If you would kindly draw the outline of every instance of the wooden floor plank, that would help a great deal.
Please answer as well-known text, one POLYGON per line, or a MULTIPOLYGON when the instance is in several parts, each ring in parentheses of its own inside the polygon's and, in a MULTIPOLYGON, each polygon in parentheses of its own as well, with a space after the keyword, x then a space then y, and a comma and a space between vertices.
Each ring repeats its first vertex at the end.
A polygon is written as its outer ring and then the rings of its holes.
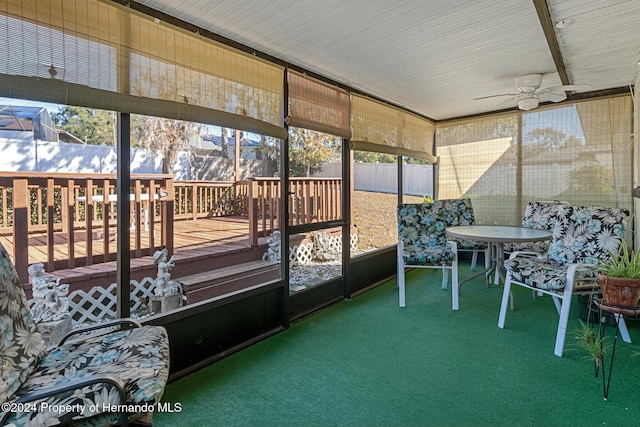
MULTIPOLYGON (((239 217, 217 217, 200 219, 196 221, 175 221, 174 226, 174 252, 178 253, 182 249, 196 250, 201 248, 210 253, 212 247, 229 244, 232 249, 249 247, 249 226, 247 218, 239 217)), ((29 250, 29 263, 47 262, 47 238, 46 233, 31 233, 28 240, 29 250)), ((54 257, 56 261, 68 259, 68 239, 66 233, 58 232, 54 236, 54 257)), ((99 266, 102 259, 104 239, 100 229, 94 229, 92 254, 94 258, 94 266, 99 266)), ((77 230, 74 235, 74 250, 76 257, 81 258, 87 256, 86 234, 85 230, 77 230)), ((0 242, 10 254, 14 254, 14 243, 12 235, 0 235, 0 242)), ((109 250, 112 255, 118 251, 116 235, 109 229, 109 250)), ((160 242, 161 228, 160 224, 155 224, 155 236, 156 242, 160 242)), ((149 231, 141 231, 143 245, 149 243, 149 231)), ((130 249, 135 249, 135 233, 132 229, 130 249)))

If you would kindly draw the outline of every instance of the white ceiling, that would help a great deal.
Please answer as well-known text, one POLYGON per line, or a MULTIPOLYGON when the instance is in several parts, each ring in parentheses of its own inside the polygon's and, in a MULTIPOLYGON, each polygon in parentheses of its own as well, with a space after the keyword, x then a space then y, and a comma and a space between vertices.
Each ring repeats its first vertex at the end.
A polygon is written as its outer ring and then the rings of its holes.
MULTIPOLYGON (((533 73, 555 73, 545 77, 543 87, 562 84, 533 0, 213 0, 138 0, 141 4, 218 34, 264 53, 435 119, 440 120, 492 111, 506 98, 473 99, 482 96, 515 92, 515 77, 533 73)), ((547 0, 551 23, 561 19, 574 21, 562 30, 553 25, 570 84, 589 84, 592 91, 630 86, 635 80, 640 58, 640 0, 547 0)))

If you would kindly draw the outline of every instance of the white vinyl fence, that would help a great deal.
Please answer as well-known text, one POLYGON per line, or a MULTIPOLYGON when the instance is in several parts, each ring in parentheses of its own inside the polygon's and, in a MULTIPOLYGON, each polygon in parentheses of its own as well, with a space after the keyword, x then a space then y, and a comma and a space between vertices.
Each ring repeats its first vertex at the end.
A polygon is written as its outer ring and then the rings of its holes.
MULTIPOLYGON (((397 172, 397 164, 354 163, 354 190, 397 194, 398 187, 397 172)), ((433 165, 405 164, 403 167, 403 190, 404 194, 419 196, 433 196, 433 165)), ((341 176, 341 165, 338 163, 328 163, 323 166, 323 171, 314 175, 320 177, 332 177, 341 176)))
MULTIPOLYGON (((40 172, 102 174, 115 174, 117 170, 117 154, 115 146, 91 145, 0 137, 0 171, 23 172, 40 172)), ((176 156, 173 169, 176 180, 217 180, 228 181, 233 179, 234 169, 234 160, 213 155, 209 156, 193 155, 185 151, 179 151, 176 156)), ((130 154, 130 166, 132 174, 161 174, 163 158, 161 154, 142 148, 132 148, 130 154)), ((264 161, 252 159, 240 159, 241 180, 251 176, 263 176, 264 161)))

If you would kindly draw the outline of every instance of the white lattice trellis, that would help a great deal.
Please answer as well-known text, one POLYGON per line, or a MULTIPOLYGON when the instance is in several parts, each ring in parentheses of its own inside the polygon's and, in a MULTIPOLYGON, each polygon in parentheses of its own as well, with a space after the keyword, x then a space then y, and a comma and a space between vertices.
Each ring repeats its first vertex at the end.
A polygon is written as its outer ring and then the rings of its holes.
MULTIPOLYGON (((102 287, 93 287, 90 291, 76 290, 69 295, 69 311, 73 321, 76 323, 90 323, 99 322, 117 317, 117 301, 116 294, 117 284, 113 283, 106 288, 102 287)), ((130 300, 132 301, 131 308, 132 312, 140 308, 143 299, 154 297, 155 279, 146 276, 142 281, 131 280, 130 300)), ((33 300, 29 300, 30 308, 33 304, 33 300)))
MULTIPOLYGON (((309 242, 301 245, 295 245, 289 249, 289 261, 291 265, 300 264, 302 265, 311 263, 314 259, 314 249, 313 242, 309 242)), ((330 236, 327 238, 330 249, 338 253, 342 253, 342 240, 341 236, 330 236)), ((357 251, 358 235, 356 234, 350 234, 350 249, 353 251, 357 251)))
POLYGON ((310 263, 313 259, 313 242, 308 243, 299 245, 294 245, 289 251, 289 258, 290 264, 306 264, 310 263))
POLYGON ((327 239, 326 249, 333 253, 342 253, 342 240, 341 236, 328 236, 327 239))
POLYGON ((357 251, 358 247, 358 234, 354 234, 356 233, 350 235, 350 250, 353 252, 357 251))

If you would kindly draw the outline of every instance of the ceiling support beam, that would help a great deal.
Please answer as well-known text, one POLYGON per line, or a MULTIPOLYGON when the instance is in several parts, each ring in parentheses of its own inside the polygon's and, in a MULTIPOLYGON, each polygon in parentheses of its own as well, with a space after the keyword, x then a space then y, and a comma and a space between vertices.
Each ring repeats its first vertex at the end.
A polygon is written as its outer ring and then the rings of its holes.
POLYGON ((533 0, 534 5, 548 45, 558 73, 561 81, 562 85, 568 85, 572 84, 569 80, 564 61, 561 52, 554 28, 554 24, 551 18, 547 2, 546 0, 533 0))

